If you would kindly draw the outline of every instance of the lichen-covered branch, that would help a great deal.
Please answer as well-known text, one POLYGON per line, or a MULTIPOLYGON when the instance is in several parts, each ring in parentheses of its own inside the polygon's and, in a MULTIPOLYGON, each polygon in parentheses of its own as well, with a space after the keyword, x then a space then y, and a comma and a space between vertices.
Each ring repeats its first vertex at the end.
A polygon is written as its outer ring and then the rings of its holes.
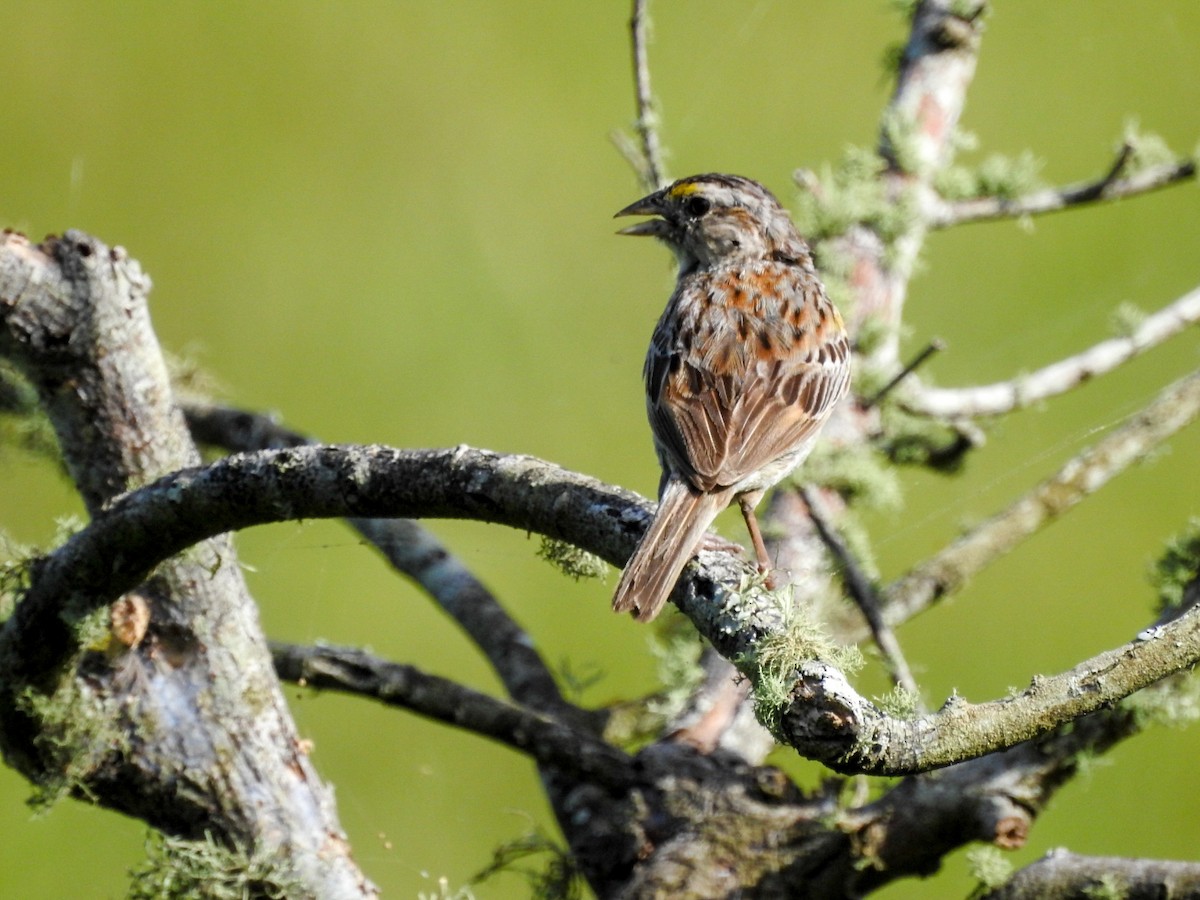
MULTIPOLYGON (((47 598, 91 590, 98 599, 128 591, 158 562, 211 534, 289 518, 419 516, 469 517, 557 536, 617 561, 635 539, 621 523, 626 512, 642 508, 596 482, 527 457, 507 457, 465 449, 407 452, 381 448, 307 446, 231 457, 206 468, 179 472, 116 500, 91 525, 36 565, 28 596, 19 611, 46 608, 47 598)), ((1065 674, 1041 680, 1019 697, 973 707, 960 701, 917 721, 891 719, 856 693, 837 670, 816 660, 801 666, 790 704, 779 712, 776 734, 803 754, 840 770, 892 774, 938 767, 1015 744, 1113 701, 1200 660, 1200 636, 1192 614, 1162 627, 1162 640, 1138 641, 1091 659, 1065 674)), ((754 662, 760 641, 785 629, 784 611, 752 591, 739 593, 729 587, 746 583, 746 565, 724 553, 701 552, 702 567, 676 591, 676 601, 714 646, 753 679, 760 675, 754 662)), ((22 619, 22 630, 37 626, 32 613, 22 619)))
POLYGON ((897 234, 886 235, 870 224, 854 226, 836 244, 834 255, 846 259, 855 304, 848 312, 848 324, 855 337, 867 329, 881 336, 862 360, 871 370, 889 372, 899 368, 899 336, 908 284, 927 233, 926 219, 916 212, 937 197, 933 185, 936 175, 952 161, 955 134, 975 71, 987 2, 924 0, 915 7, 909 37, 901 56, 895 91, 882 117, 880 152, 886 168, 879 176, 884 195, 894 204, 913 208, 897 234))
POLYGON ((1047 734, 1058 726, 1125 698, 1169 675, 1200 663, 1200 615, 1193 611, 1171 623, 1156 627, 1122 646, 1097 655, 1061 674, 1036 677, 1024 691, 1004 699, 976 705, 953 697, 939 711, 910 720, 898 720, 887 715, 853 691, 840 672, 822 664, 805 664, 792 693, 793 703, 781 713, 776 733, 789 745, 839 771, 878 774, 901 774, 937 768, 986 754, 1047 734))
POLYGON ((1200 895, 1200 862, 1089 856, 1078 855, 1062 849, 1055 849, 1038 861, 1018 871, 1002 886, 979 896, 981 900, 1044 900, 1057 898, 1098 897, 1147 898, 1191 897, 1200 895))
MULTIPOLYGON (((511 697, 534 710, 555 713, 576 722, 583 717, 582 711, 563 699, 550 671, 528 635, 456 555, 421 524, 410 519, 383 519, 353 518, 347 521, 398 571, 413 579, 458 623, 489 660, 511 697)), ((263 415, 208 404, 188 403, 183 408, 189 426, 197 441, 236 452, 307 445, 314 442, 263 415)))
MULTIPOLYGON (((303 751, 274 673, 229 536, 214 532, 187 545, 187 552, 101 596, 87 580, 39 594, 39 565, 31 565, 29 592, 0 630, 0 743, 6 760, 47 791, 75 791, 182 838, 212 837, 276 862, 272 880, 293 885, 295 896, 366 897, 376 892, 352 860, 329 793, 303 751)), ((102 517, 105 504, 118 494, 200 460, 174 401, 146 304, 149 280, 121 248, 112 249, 77 231, 35 246, 11 232, 0 237, 0 352, 33 387, 54 428, 66 465, 92 515, 102 517)), ((114 559, 124 551, 119 543, 108 550, 114 559)))

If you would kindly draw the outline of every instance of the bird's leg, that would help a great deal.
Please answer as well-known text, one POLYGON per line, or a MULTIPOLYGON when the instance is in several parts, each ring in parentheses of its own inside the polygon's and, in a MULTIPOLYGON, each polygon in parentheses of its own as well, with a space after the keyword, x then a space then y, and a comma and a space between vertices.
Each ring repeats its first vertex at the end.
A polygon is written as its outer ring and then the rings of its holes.
POLYGON ((760 573, 766 576, 766 585, 769 590, 774 590, 776 586, 772 571, 772 565, 757 520, 754 510, 758 497, 753 495, 739 496, 739 503, 755 552, 760 573))

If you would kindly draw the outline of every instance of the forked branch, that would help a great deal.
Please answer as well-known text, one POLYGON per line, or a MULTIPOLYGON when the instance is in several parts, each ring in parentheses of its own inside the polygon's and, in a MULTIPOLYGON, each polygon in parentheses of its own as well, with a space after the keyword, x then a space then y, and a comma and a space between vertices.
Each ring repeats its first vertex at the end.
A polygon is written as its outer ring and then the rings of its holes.
POLYGON ((359 649, 272 643, 271 648, 277 672, 285 680, 315 689, 332 690, 377 700, 495 740, 529 756, 540 763, 610 789, 625 790, 634 783, 632 759, 622 751, 546 715, 501 701, 450 680, 426 673, 413 666, 389 663, 359 649))

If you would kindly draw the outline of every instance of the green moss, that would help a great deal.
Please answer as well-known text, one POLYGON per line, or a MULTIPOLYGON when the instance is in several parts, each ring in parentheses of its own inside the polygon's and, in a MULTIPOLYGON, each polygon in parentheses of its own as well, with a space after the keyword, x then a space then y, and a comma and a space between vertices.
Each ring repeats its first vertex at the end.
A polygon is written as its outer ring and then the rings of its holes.
POLYGON ((1113 873, 1106 873, 1099 876, 1094 884, 1086 885, 1082 891, 1082 896, 1088 900, 1123 900, 1129 896, 1129 888, 1120 877, 1113 873))
POLYGON ((61 457, 56 437, 49 421, 41 409, 36 392, 8 361, 0 359, 0 448, 13 448, 51 461, 61 466, 61 457))
POLYGON ((1139 124, 1136 120, 1131 120, 1126 123, 1122 146, 1130 148, 1130 154, 1122 172, 1124 176, 1133 175, 1145 170, 1175 162, 1178 158, 1163 138, 1157 134, 1141 132, 1139 124))
POLYGON ((920 152, 919 126, 914 118, 896 107, 889 107, 884 114, 881 125, 881 145, 899 170, 906 173, 921 174, 922 166, 922 158, 920 152))
MULTIPOLYGON (((841 646, 832 641, 821 622, 816 618, 809 607, 793 601, 789 588, 775 593, 783 614, 782 629, 760 640, 752 657, 738 660, 739 669, 754 669, 754 695, 756 715, 764 726, 773 731, 777 728, 780 715, 790 701, 798 670, 802 664, 815 659, 830 663, 850 676, 865 664, 862 655, 856 646, 841 646)), ((760 579, 742 587, 742 593, 766 592, 760 579)))
POLYGON ((881 406, 881 432, 875 439, 875 447, 896 465, 914 465, 926 467, 948 475, 960 471, 970 444, 958 430, 945 422, 909 413, 896 403, 886 402, 881 406))
POLYGON ((545 834, 541 829, 536 828, 523 836, 502 845, 495 850, 492 862, 471 879, 474 885, 491 878, 501 872, 514 872, 524 877, 530 886, 530 896, 542 900, 580 900, 584 896, 582 879, 568 850, 545 834), (529 860, 537 857, 544 857, 544 862, 538 866, 525 865, 529 860))
POLYGON ((577 581, 584 579, 604 578, 608 570, 607 564, 598 556, 565 541, 543 536, 538 552, 538 556, 552 564, 565 574, 577 581))
POLYGON ((899 719, 910 719, 914 717, 918 710, 919 697, 897 684, 886 694, 874 698, 877 706, 890 716, 899 719))
MULTIPOLYGON (((843 235, 853 226, 860 225, 873 229, 887 245, 909 229, 916 220, 916 206, 912 193, 889 194, 880 176, 886 169, 886 161, 872 149, 849 146, 836 166, 823 165, 818 173, 809 173, 802 181, 802 190, 793 214, 798 228, 813 244, 843 235)), ((911 143, 901 122, 891 125, 891 140, 902 150, 911 143)), ((834 267, 827 257, 822 257, 822 266, 834 267)))
POLYGON ((996 889, 1005 883, 1012 873, 1012 865, 995 846, 988 845, 973 848, 967 851, 966 858, 970 874, 978 883, 977 895, 996 889))
POLYGON ((983 197, 995 197, 1005 200, 1012 200, 1033 192, 1043 186, 1038 177, 1044 163, 1029 151, 1025 151, 1015 158, 994 154, 974 166, 962 165, 949 166, 937 174, 934 186, 946 200, 959 200, 983 197))
POLYGON ((1200 720, 1200 681, 1189 671, 1185 670, 1163 680, 1148 688, 1134 693, 1120 702, 1121 708, 1131 714, 1136 728, 1140 730, 1154 726, 1164 726, 1178 728, 1188 727, 1200 720))
POLYGON ((16 695, 17 707, 38 723, 35 742, 42 754, 43 772, 36 781, 30 803, 36 810, 46 810, 68 794, 88 795, 87 780, 106 757, 128 751, 128 737, 98 697, 87 691, 81 679, 71 677, 64 680, 57 690, 49 695, 27 687, 16 695))
POLYGON ((679 711, 701 682, 703 675, 700 665, 700 660, 703 644, 697 631, 691 621, 681 614, 664 617, 662 626, 657 628, 651 638, 650 649, 655 658, 662 690, 653 706, 655 712, 668 719, 679 711))
POLYGON ((1158 594, 1161 610, 1171 610, 1179 607, 1183 601, 1186 588, 1200 578, 1200 517, 1193 517, 1181 532, 1170 539, 1163 554, 1154 565, 1150 574, 1150 580, 1158 594))
MULTIPOLYGON (((1085 784, 1089 783, 1094 777, 1096 773, 1113 765, 1113 761, 1093 748, 1084 748, 1075 753, 1071 760, 1074 767, 1074 777, 1076 781, 1085 784)), ((1068 734, 1071 727, 1071 722, 1060 728, 1059 733, 1068 734)))
POLYGON ((203 840, 190 841, 151 831, 146 844, 146 860, 140 868, 131 871, 130 900, 265 900, 269 898, 311 898, 296 875, 280 863, 275 852, 228 847, 207 834, 203 840))
POLYGON ((897 475, 875 449, 861 446, 836 448, 819 443, 791 481, 798 484, 820 485, 833 489, 860 509, 891 510, 898 509, 902 503, 902 493, 897 475))
POLYGON ((1128 302, 1122 302, 1111 314, 1109 320, 1109 329, 1116 337, 1130 338, 1144 322, 1147 316, 1146 312, 1135 304, 1128 302))
POLYGON ((0 531, 0 621, 7 619, 12 613, 18 603, 30 586, 31 569, 37 552, 32 546, 19 543, 5 532, 0 531))
MULTIPOLYGON (((884 322, 880 316, 863 321, 855 337, 855 349, 860 360, 875 353, 893 333, 893 327, 884 322)), ((871 396, 887 383, 888 376, 881 373, 876 373, 861 364, 854 369, 860 396, 871 396), (871 390, 872 383, 876 389, 871 390)))
POLYGON ((178 401, 207 402, 227 396, 228 392, 218 379, 201 364, 200 359, 202 351, 197 345, 186 346, 179 355, 168 351, 163 353, 173 391, 178 401))
POLYGON ((870 577, 878 577, 870 535, 863 526, 859 513, 870 511, 895 511, 903 505, 901 483, 896 472, 875 449, 865 446, 834 448, 819 444, 813 453, 790 479, 790 483, 801 485, 820 485, 836 491, 847 503, 846 513, 838 524, 838 531, 848 550, 863 571, 870 577))

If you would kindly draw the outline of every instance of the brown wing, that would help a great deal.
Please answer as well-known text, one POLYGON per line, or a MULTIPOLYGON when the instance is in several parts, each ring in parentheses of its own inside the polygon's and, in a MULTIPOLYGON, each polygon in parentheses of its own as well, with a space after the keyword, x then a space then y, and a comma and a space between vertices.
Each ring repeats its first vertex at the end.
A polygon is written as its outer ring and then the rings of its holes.
POLYGON ((790 267, 753 273, 735 272, 727 284, 691 285, 692 302, 676 303, 676 316, 665 315, 650 348, 645 367, 648 413, 664 464, 705 492, 733 485, 782 458, 805 451, 849 384, 849 346, 841 320, 811 273, 790 267), (783 278, 784 291, 773 290, 777 278, 783 278), (693 316, 678 314, 684 307, 693 309, 693 316))

